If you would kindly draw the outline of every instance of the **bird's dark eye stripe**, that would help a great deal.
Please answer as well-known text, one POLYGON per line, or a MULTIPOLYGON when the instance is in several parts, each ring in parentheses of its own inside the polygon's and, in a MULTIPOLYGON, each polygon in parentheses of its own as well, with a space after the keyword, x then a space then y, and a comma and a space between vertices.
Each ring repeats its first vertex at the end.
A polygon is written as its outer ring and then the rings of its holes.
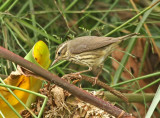
POLYGON ((58 55, 59 57, 61 53, 61 52, 59 50, 58 55))

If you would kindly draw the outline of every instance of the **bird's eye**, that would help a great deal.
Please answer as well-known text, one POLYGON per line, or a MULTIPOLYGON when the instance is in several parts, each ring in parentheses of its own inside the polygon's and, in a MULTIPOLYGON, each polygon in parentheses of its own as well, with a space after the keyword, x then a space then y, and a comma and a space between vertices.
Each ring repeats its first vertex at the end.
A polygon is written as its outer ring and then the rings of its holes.
POLYGON ((60 56, 60 54, 62 53, 58 52, 58 56, 60 56))

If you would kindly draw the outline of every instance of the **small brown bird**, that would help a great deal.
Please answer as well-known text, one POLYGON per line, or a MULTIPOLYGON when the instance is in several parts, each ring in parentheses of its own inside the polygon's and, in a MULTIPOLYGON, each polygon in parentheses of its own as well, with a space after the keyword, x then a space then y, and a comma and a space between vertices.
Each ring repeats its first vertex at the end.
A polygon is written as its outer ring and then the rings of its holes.
POLYGON ((88 66, 89 68, 90 69, 78 72, 78 74, 79 74, 93 70, 98 70, 97 76, 95 80, 99 78, 98 77, 100 73, 103 66, 103 64, 105 60, 118 45, 121 41, 125 40, 132 37, 133 36, 138 35, 138 33, 134 33, 120 37, 115 37, 117 38, 111 37, 107 37, 89 36, 84 36, 76 38, 72 40, 67 41, 58 46, 57 50, 56 51, 55 59, 52 65, 56 63, 57 61, 62 60, 67 60, 80 65, 88 66))

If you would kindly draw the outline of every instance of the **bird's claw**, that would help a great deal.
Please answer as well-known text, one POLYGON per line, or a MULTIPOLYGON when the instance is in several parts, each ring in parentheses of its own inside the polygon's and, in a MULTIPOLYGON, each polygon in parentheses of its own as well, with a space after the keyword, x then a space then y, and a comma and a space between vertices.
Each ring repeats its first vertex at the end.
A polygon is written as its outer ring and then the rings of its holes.
POLYGON ((92 77, 94 80, 93 84, 92 85, 92 86, 96 85, 98 78, 99 77, 92 77))
POLYGON ((78 78, 82 78, 81 74, 80 76, 81 73, 77 72, 76 73, 72 73, 71 75, 78 76, 78 78))

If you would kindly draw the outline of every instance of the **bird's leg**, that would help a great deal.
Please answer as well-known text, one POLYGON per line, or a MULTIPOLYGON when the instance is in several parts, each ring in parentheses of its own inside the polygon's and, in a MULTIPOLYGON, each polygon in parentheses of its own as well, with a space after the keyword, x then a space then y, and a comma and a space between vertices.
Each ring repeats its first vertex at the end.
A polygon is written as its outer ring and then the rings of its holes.
POLYGON ((103 65, 101 65, 100 68, 101 68, 96 77, 94 77, 92 78, 96 80, 94 81, 93 86, 96 84, 99 76, 101 74, 103 65))
POLYGON ((90 66, 88 70, 85 70, 78 72, 72 74, 79 74, 80 75, 82 73, 88 72, 92 70, 92 68, 90 66))
POLYGON ((97 82, 98 78, 101 73, 101 71, 96 75, 98 76, 92 78, 95 79, 95 80, 93 84, 93 87, 97 82))
POLYGON ((72 73, 73 75, 77 75, 81 77, 81 75, 79 74, 83 73, 88 72, 92 70, 92 66, 91 68, 90 66, 88 70, 79 71, 81 72, 72 73))

